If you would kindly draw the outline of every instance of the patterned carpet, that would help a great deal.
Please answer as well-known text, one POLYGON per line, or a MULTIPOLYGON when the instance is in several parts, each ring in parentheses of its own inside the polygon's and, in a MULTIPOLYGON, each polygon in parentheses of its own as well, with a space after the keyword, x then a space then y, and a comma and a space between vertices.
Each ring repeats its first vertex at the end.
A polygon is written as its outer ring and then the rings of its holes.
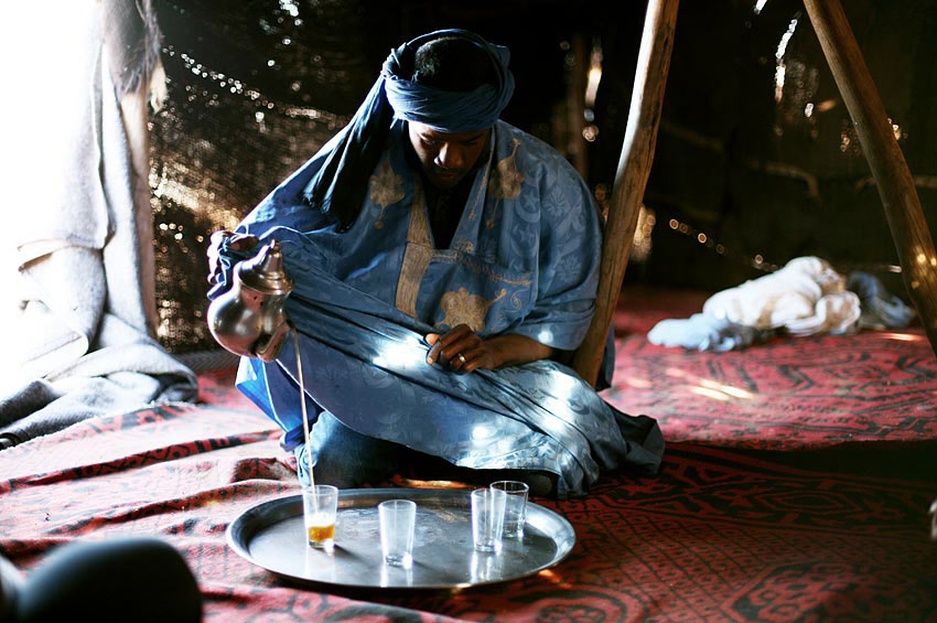
POLYGON ((224 527, 252 505, 298 492, 291 466, 264 418, 248 410, 208 405, 148 410, 81 424, 63 432, 3 452, 4 476, 0 483, 0 548, 21 568, 39 564, 48 550, 74 539, 99 539, 135 535, 160 535, 184 553, 205 596, 206 620, 215 621, 667 621, 930 621, 937 617, 937 544, 930 540, 928 507, 935 494, 933 483, 797 469, 729 450, 672 443, 659 476, 635 479, 623 474, 609 476, 586 498, 563 502, 537 501, 569 519, 578 538, 570 555, 555 567, 510 583, 447 593, 391 593, 299 589, 234 554, 224 541, 224 527))
POLYGON ((636 292, 625 298, 616 318, 618 346, 613 387, 604 394, 607 400, 627 413, 643 413, 657 418, 667 439, 673 442, 694 442, 712 446, 777 450, 797 450, 876 442, 909 442, 937 439, 937 359, 921 326, 899 331, 864 331, 848 336, 777 337, 768 342, 725 353, 699 352, 650 344, 644 335, 656 322, 667 317, 684 318, 701 309, 704 294, 655 294, 636 292))
POLYGON ((931 539, 930 505, 937 496, 937 362, 919 331, 778 340, 740 352, 715 355, 650 346, 634 328, 665 312, 678 316, 682 310, 668 302, 648 315, 633 314, 621 325, 617 382, 607 397, 626 411, 658 417, 669 443, 660 474, 651 478, 607 473, 588 497, 569 501, 535 500, 568 519, 578 540, 567 558, 543 572, 507 583, 442 592, 341 590, 333 586, 297 587, 238 556, 225 542, 225 527, 258 503, 298 493, 292 456, 280 450, 276 427, 234 389, 232 369, 200 374, 200 403, 149 409, 91 420, 0 452, 0 551, 25 571, 42 564, 47 553, 68 542, 138 535, 159 535, 182 552, 203 591, 206 621, 349 621, 638 622, 831 621, 915 623, 937 621, 937 541, 931 539))
POLYGON ((775 449, 801 449, 867 441, 911 441, 937 438, 937 359, 921 329, 901 332, 865 332, 851 336, 820 336, 800 338, 782 338, 738 352, 702 353, 651 345, 641 336, 631 336, 620 340, 614 385, 606 394, 606 399, 626 412, 648 414, 658 419, 667 439, 728 447, 775 449))

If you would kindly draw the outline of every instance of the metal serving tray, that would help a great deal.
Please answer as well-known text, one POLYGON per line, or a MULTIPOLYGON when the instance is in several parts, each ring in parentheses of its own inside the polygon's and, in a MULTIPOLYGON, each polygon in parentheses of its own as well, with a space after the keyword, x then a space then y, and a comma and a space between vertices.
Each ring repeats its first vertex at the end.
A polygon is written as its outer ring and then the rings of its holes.
POLYGON ((320 588, 324 585, 353 588, 434 589, 457 590, 473 586, 503 582, 531 575, 557 564, 567 556, 575 543, 575 533, 570 523, 558 514, 530 501, 523 539, 505 539, 500 554, 475 552, 472 542, 469 491, 390 488, 340 491, 334 550, 332 554, 307 546, 304 527, 301 495, 295 495, 261 503, 245 511, 229 525, 226 535, 229 546, 248 561, 290 580, 320 588), (377 507, 378 502, 395 498, 411 499, 417 503, 416 533, 412 569, 384 566, 381 551, 377 507))

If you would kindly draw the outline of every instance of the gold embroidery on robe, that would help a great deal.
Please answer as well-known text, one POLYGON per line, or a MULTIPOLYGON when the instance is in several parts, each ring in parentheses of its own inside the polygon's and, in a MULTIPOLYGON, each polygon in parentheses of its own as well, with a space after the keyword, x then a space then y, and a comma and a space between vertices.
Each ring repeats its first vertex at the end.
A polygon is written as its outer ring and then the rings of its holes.
MULTIPOLYGON (((494 199, 516 199, 521 193, 524 174, 518 171, 516 161, 516 153, 521 141, 515 138, 513 142, 513 148, 511 154, 498 162, 495 170, 490 178, 488 192, 494 199)), ((490 229, 494 227, 495 223, 494 213, 485 222, 486 227, 490 229)))
POLYGON ((434 250, 429 240, 429 226, 427 220, 426 212, 423 208, 423 197, 422 186, 417 182, 414 186, 413 201, 410 211, 410 221, 408 231, 408 239, 398 280, 395 301, 395 305, 398 309, 412 317, 417 317, 416 306, 420 285, 427 269, 433 257, 434 250))
POLYGON ((385 207, 400 201, 404 198, 405 194, 402 176, 394 172, 389 157, 384 157, 376 171, 371 177, 369 183, 370 201, 380 208, 380 212, 374 223, 376 229, 383 229, 383 216, 385 207))
MULTIPOLYGON (((485 199, 486 193, 479 190, 474 190, 465 209, 468 214, 468 220, 474 223, 477 217, 477 213, 479 208, 485 199)), ((495 139, 493 134, 490 143, 489 151, 485 159, 484 168, 480 171, 481 181, 481 189, 487 188, 491 180, 491 168, 493 156, 495 149, 495 139)), ((453 244, 458 244, 455 240, 453 244)), ((475 251, 466 251, 470 253, 475 251)))
POLYGON ((473 255, 475 252, 475 245, 471 242, 467 240, 454 239, 452 246, 453 249, 458 251, 463 254, 468 255, 473 255))
POLYGON ((490 307, 507 294, 507 290, 502 289, 494 300, 490 301, 479 295, 471 294, 466 288, 462 287, 455 291, 446 292, 441 298, 440 307, 446 315, 441 323, 451 328, 461 324, 466 324, 475 332, 483 331, 486 325, 485 318, 490 307))

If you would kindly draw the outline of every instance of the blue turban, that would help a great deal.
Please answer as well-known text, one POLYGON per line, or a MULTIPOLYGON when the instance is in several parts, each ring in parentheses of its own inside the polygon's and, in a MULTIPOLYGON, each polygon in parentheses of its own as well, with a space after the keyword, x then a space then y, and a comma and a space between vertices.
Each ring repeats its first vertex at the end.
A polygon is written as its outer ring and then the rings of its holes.
POLYGON ((475 131, 493 126, 508 103, 514 91, 514 78, 508 68, 509 50, 505 47, 492 44, 470 31, 459 29, 444 29, 420 36, 394 49, 383 65, 381 74, 347 126, 323 150, 324 162, 304 188, 303 198, 308 204, 334 216, 341 231, 350 228, 360 210, 370 176, 383 150, 392 117, 424 123, 436 131, 448 133, 475 131), (470 40, 488 54, 499 82, 497 86, 486 84, 468 92, 450 92, 412 82, 409 76, 401 75, 405 68, 412 68, 416 50, 425 43, 443 37, 460 37, 470 40))
POLYGON ((449 133, 478 131, 493 126, 510 100, 514 89, 514 78, 508 67, 510 52, 506 47, 492 44, 471 32, 458 29, 449 29, 437 31, 417 38, 393 51, 385 62, 381 76, 383 80, 387 98, 395 113, 395 117, 424 124, 439 132, 449 133), (447 91, 413 82, 401 70, 412 66, 416 50, 425 43, 446 36, 460 37, 471 41, 488 55, 498 80, 498 85, 485 84, 469 92, 457 92, 447 91))

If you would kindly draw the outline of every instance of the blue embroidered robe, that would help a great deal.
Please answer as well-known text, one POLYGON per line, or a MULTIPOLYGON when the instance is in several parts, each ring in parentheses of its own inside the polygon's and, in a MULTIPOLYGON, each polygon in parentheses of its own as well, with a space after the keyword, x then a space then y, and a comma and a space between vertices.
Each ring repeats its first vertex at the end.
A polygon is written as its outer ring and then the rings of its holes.
MULTIPOLYGON (((280 242, 287 272, 296 281, 285 310, 298 331, 309 414, 326 410, 359 433, 392 441, 468 468, 544 470, 558 475, 558 497, 584 494, 603 472, 630 464, 654 473, 659 465, 664 442, 654 419, 617 412, 570 369, 551 360, 461 375, 425 362, 427 332, 441 333, 463 322, 481 336, 517 333, 561 350, 574 350, 583 339, 593 313, 601 246, 600 220, 588 189, 568 162, 543 142, 500 120, 494 127, 488 153, 484 155, 449 249, 435 249, 419 172, 410 167, 404 149, 406 122, 395 120, 387 146, 372 175, 363 207, 351 228, 339 233, 328 217, 309 207, 302 198, 329 145, 261 201, 237 230, 280 242)), ((275 363, 243 358, 237 385, 287 432, 302 426, 292 337, 275 363)))

